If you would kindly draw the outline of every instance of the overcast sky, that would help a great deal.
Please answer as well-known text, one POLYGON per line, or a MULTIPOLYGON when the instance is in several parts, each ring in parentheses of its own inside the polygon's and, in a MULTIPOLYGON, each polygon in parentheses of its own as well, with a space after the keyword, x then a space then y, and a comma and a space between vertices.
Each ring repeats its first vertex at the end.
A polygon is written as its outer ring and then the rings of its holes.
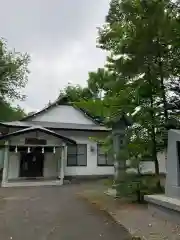
POLYGON ((0 0, 1 5, 0 24, 0 36, 7 39, 9 48, 14 48, 18 51, 23 52, 29 52, 31 59, 29 81, 25 91, 27 96, 26 101, 20 105, 28 111, 40 110, 49 100, 54 101, 57 97, 60 90, 69 83, 85 85, 88 76, 88 72, 103 66, 105 59, 105 52, 96 48, 97 27, 102 26, 105 20, 105 16, 108 12, 109 0, 34 0, 30 1, 24 0, 0 0))

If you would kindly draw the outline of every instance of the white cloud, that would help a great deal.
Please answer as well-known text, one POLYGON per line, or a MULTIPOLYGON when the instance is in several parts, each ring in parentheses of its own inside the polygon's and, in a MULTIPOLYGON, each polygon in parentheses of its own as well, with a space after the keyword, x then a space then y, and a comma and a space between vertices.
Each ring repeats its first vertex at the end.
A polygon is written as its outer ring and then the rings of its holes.
POLYGON ((85 85, 88 76, 88 72, 103 66, 105 59, 106 53, 96 48, 97 27, 102 26, 107 13, 109 0, 60 0, 52 0, 54 1, 44 0, 28 1, 18 0, 14 1, 8 0, 4 1, 0 0, 1 6, 3 10, 0 16, 1 37, 5 37, 8 41, 9 46, 23 52, 28 52, 31 56, 32 61, 29 67, 31 72, 28 84, 26 88, 23 92, 27 95, 26 101, 20 104, 28 111, 37 110, 42 108, 50 100, 55 100, 60 90, 70 82, 77 84, 85 85))

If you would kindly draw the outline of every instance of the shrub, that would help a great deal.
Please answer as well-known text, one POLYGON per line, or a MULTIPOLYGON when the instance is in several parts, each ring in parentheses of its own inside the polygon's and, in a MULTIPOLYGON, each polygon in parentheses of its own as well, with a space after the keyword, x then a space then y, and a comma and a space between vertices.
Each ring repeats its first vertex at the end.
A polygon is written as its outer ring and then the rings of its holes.
POLYGON ((163 188, 159 189, 158 187, 157 189, 157 183, 159 180, 159 178, 157 176, 153 175, 146 175, 130 174, 126 174, 126 176, 123 180, 118 183, 116 188, 118 197, 119 196, 130 197, 133 201, 134 197, 136 202, 140 203, 144 202, 144 195, 154 194, 158 193, 162 193, 164 190, 163 188))

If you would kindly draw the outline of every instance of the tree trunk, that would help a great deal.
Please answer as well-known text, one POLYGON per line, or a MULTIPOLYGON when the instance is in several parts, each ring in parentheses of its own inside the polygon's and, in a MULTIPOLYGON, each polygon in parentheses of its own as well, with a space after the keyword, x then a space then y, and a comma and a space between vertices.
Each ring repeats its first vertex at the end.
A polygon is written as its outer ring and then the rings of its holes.
MULTIPOLYGON (((155 174, 158 175, 159 175, 159 165, 157 157, 157 152, 156 139, 155 126, 154 121, 155 123, 155 119, 154 115, 153 110, 150 111, 150 112, 152 124, 151 128, 151 132, 152 146, 152 154, 153 160, 155 164, 155 174)), ((150 100, 151 102, 151 108, 152 110, 153 108, 153 98, 152 95, 150 100)))
POLYGON ((160 76, 161 90, 163 102, 164 110, 164 114, 165 124, 167 127, 168 121, 168 116, 167 103, 166 94, 164 82, 163 64, 162 62, 160 48, 158 51, 158 60, 159 72, 160 76))
POLYGON ((151 107, 150 111, 151 123, 151 128, 150 133, 151 131, 152 148, 152 156, 155 166, 155 173, 158 179, 157 184, 158 185, 156 185, 159 190, 161 186, 160 184, 159 175, 159 163, 157 157, 157 148, 156 139, 155 124, 155 120, 154 107, 153 90, 152 80, 151 79, 150 68, 148 65, 148 80, 151 87, 150 102, 150 109, 151 107))
MULTIPOLYGON (((164 109, 164 113, 165 127, 165 132, 168 127, 169 119, 169 118, 167 106, 167 102, 166 93, 164 82, 164 78, 163 65, 161 53, 161 49, 160 49, 161 47, 159 37, 158 39, 158 43, 157 41, 158 47, 158 64, 160 77, 161 89, 162 96, 164 109)), ((164 144, 166 148, 167 146, 167 142, 165 139, 164 144)), ((167 153, 165 153, 165 158, 167 158, 167 153)), ((155 166, 156 168, 156 165, 155 166)))
MULTIPOLYGON (((155 174, 157 178, 157 185, 156 183, 157 190, 161 190, 161 186, 159 176, 159 163, 157 157, 157 153, 156 138, 155 127, 154 123, 155 119, 153 111, 151 111, 151 115, 152 125, 151 130, 152 146, 152 155, 155 166, 155 174)), ((151 109, 153 106, 153 97, 151 97, 151 109)))

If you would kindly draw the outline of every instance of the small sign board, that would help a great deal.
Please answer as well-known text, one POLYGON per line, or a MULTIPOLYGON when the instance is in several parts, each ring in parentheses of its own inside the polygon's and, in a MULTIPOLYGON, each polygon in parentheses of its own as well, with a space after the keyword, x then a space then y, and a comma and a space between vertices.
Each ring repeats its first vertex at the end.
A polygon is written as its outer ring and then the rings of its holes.
POLYGON ((45 139, 31 138, 26 138, 25 140, 25 144, 30 145, 46 145, 47 144, 47 140, 45 139))

